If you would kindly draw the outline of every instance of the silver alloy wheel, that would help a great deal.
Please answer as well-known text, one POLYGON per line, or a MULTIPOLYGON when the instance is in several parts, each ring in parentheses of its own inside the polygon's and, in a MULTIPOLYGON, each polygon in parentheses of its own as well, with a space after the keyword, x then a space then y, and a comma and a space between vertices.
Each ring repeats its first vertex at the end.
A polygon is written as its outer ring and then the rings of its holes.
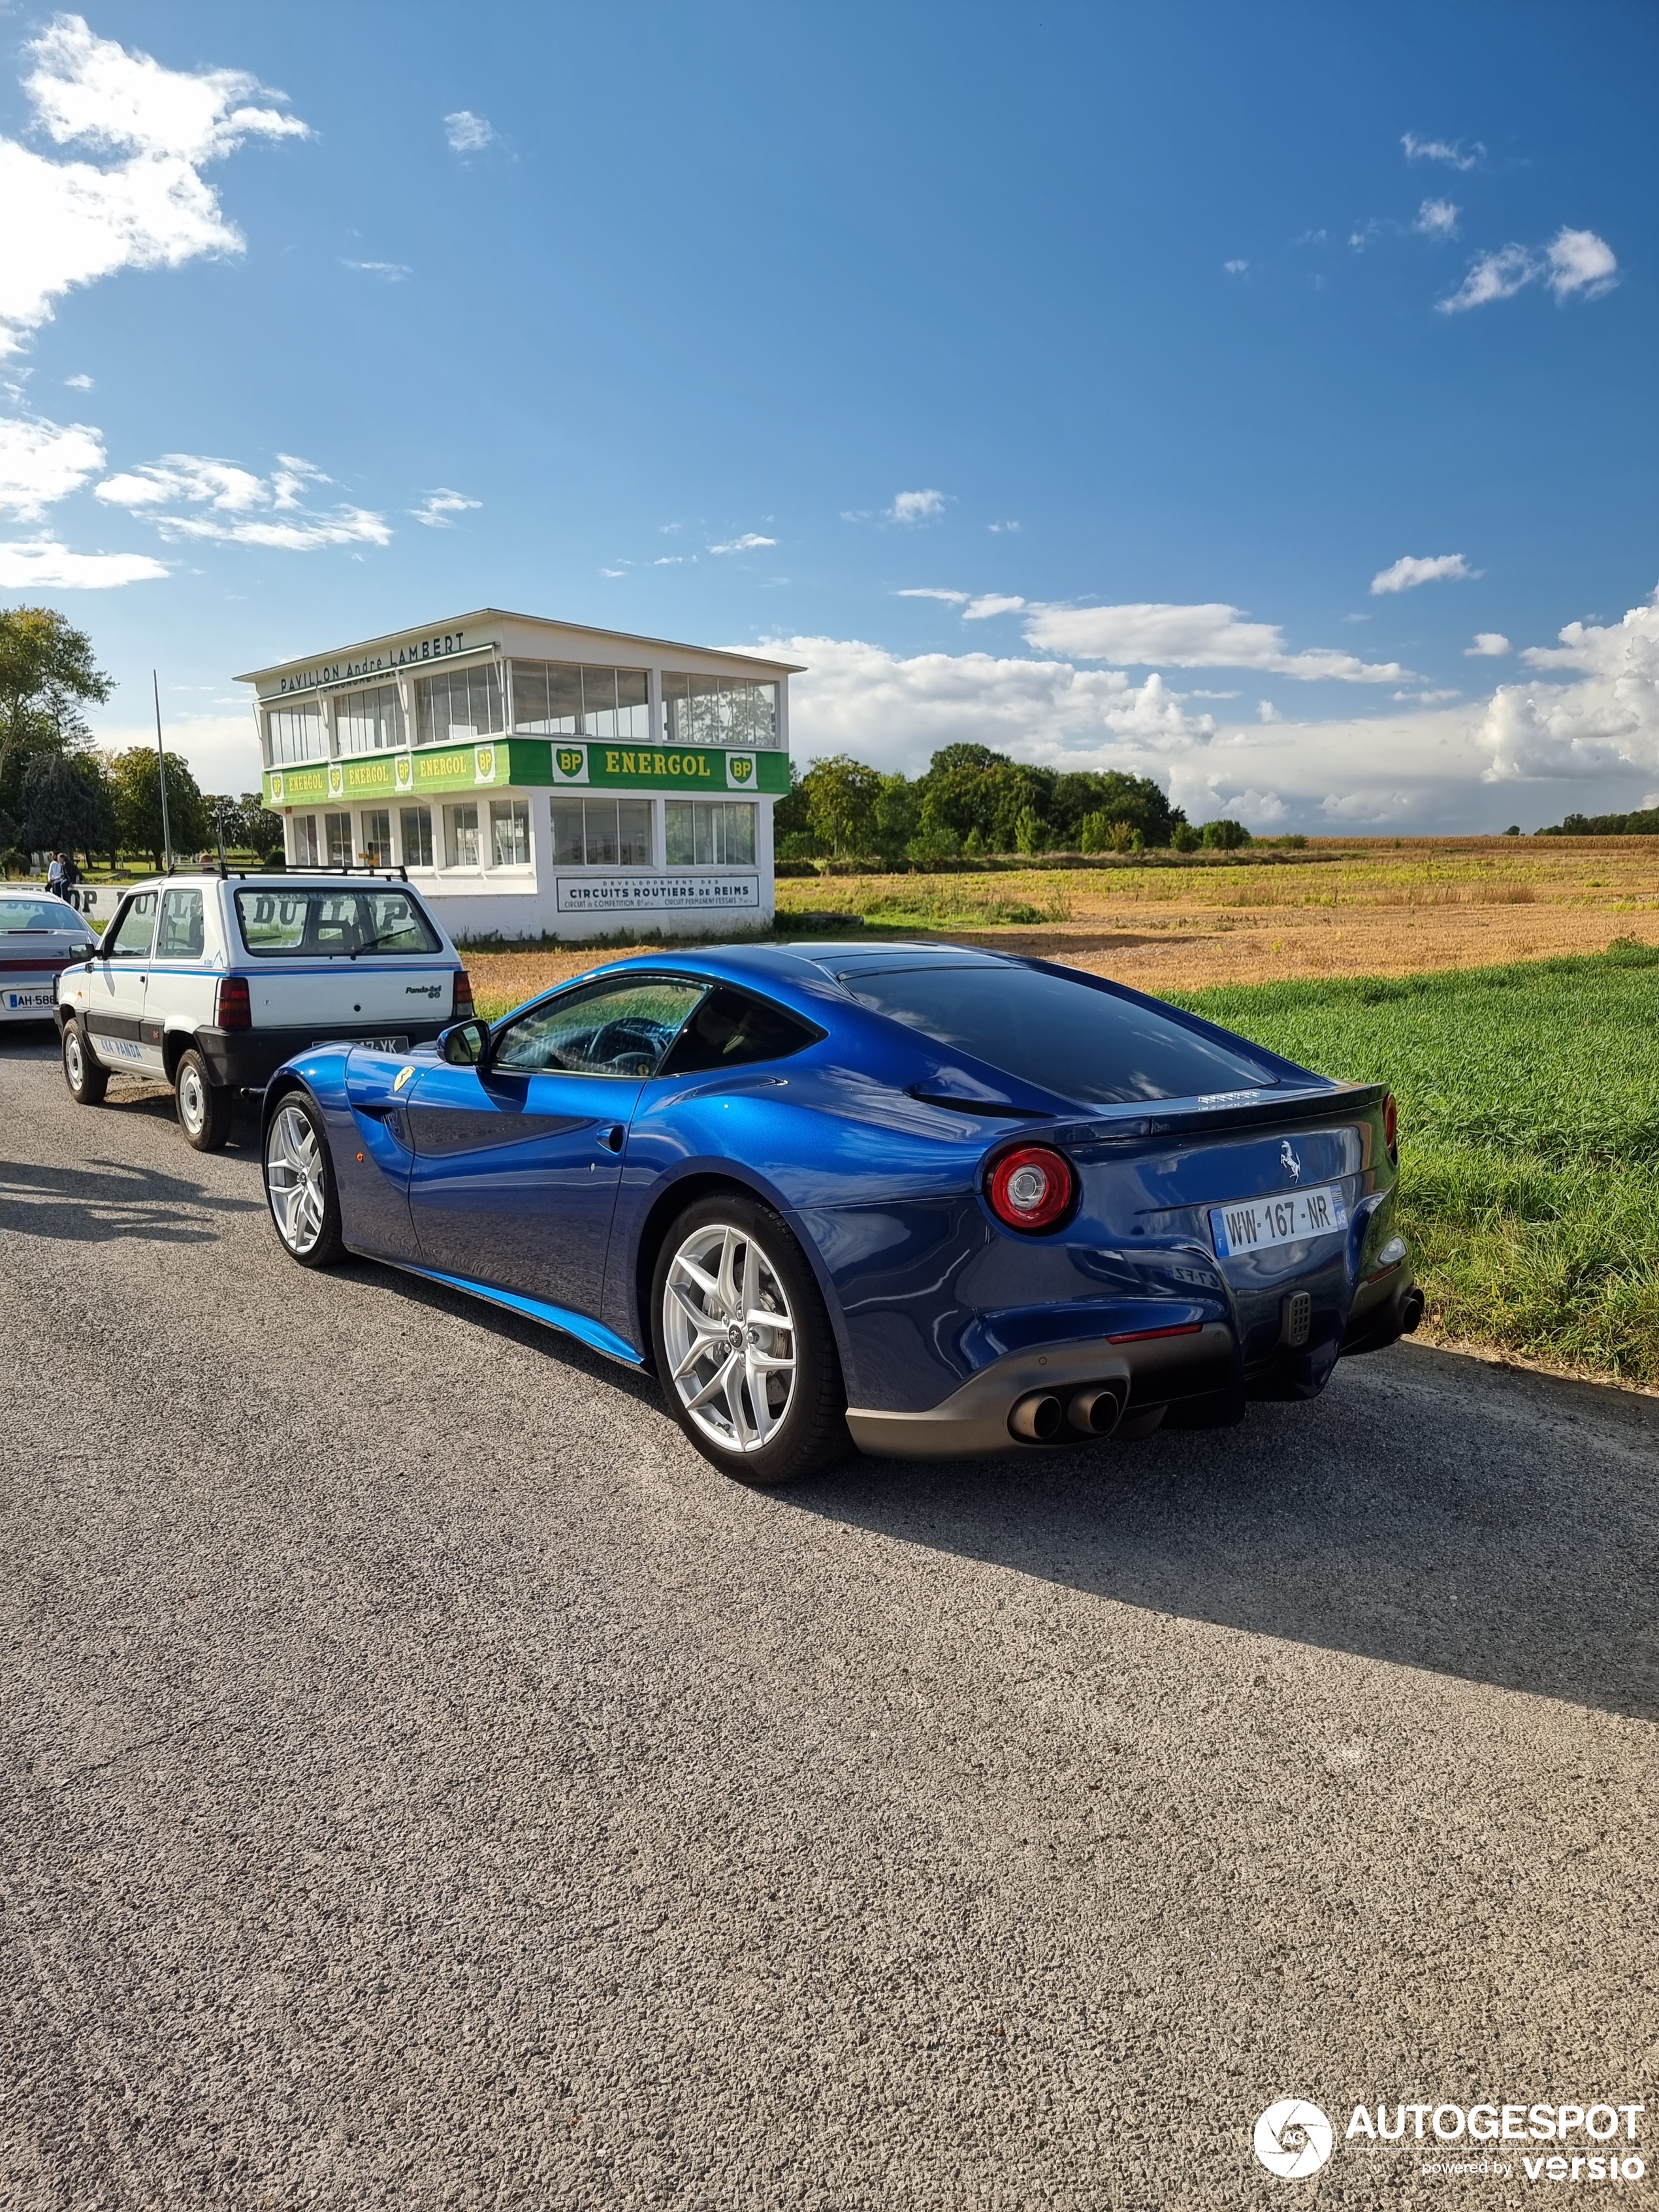
POLYGON ((282 1107, 272 1126, 265 1151, 265 1181, 275 1222, 285 1244, 297 1256, 308 1253, 317 1243, 323 1229, 326 1192, 323 1157, 310 1117, 301 1106, 293 1104, 282 1107))
POLYGON ((187 1066, 181 1071, 177 1089, 177 1099, 180 1118, 186 1130, 192 1134, 198 1134, 204 1125, 208 1109, 205 1085, 199 1070, 193 1066, 187 1066))
POLYGON ((66 1028, 64 1051, 66 1073, 71 1087, 77 1091, 81 1088, 84 1079, 84 1066, 82 1041, 78 1025, 72 1024, 66 1028))
POLYGON ((796 1328, 787 1297, 775 1266, 754 1237, 730 1224, 712 1222, 694 1230, 676 1251, 664 1282, 662 1318, 672 1385, 700 1430, 722 1451, 753 1453, 771 1441, 791 1409, 796 1386, 796 1328))

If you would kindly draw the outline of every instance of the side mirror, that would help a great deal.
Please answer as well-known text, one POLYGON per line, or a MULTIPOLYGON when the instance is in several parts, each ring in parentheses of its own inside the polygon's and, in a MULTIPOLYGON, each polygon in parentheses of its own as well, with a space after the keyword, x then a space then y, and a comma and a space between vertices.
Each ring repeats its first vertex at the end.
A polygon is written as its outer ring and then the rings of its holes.
POLYGON ((470 1019, 453 1025, 441 1032, 436 1041, 441 1057, 449 1064, 461 1066, 480 1066, 487 1058, 489 1038, 489 1024, 480 1019, 470 1019))

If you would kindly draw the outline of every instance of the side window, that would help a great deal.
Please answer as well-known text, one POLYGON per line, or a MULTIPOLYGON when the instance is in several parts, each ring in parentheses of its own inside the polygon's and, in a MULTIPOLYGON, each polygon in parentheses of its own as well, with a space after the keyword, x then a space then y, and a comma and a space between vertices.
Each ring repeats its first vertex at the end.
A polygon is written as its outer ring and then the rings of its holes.
POLYGON ((562 1072, 643 1078, 653 1074, 707 987, 673 981, 642 978, 636 981, 595 985, 566 994, 529 1012, 499 1032, 490 1056, 492 1066, 529 1072, 562 1072))
POLYGON ((155 957, 197 960, 202 956, 204 945, 204 893, 198 890, 170 889, 163 894, 155 957))
POLYGON ((709 992, 682 1029, 659 1071, 665 1075, 680 1075, 786 1058, 817 1042, 826 1033, 774 1004, 721 986, 709 992))
POLYGON ((155 931, 157 896, 154 890, 136 893, 118 917, 108 956, 114 958, 143 959, 149 957, 155 931))

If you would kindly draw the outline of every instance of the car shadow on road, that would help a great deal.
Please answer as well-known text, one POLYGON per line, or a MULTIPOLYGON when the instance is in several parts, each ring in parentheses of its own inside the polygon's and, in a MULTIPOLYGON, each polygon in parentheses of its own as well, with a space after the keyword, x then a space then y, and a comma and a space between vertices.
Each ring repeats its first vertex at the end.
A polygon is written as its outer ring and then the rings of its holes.
POLYGON ((1370 1376, 1346 1369, 1316 1406, 1258 1406, 1241 1431, 1165 1432, 1138 1444, 966 1463, 849 1461, 817 1481, 780 1494, 798 1508, 883 1535, 996 1565, 1131 1606, 1652 1720, 1659 1718, 1659 1661, 1655 1635, 1659 1559, 1659 1402, 1608 1388, 1494 1368, 1453 1354, 1404 1347, 1364 1361, 1370 1376))
POLYGON ((123 1162, 93 1159, 70 1168, 30 1163, 0 1162, 0 1223, 8 1231, 83 1244, 129 1239, 182 1245, 216 1241, 222 1231, 204 1217, 264 1211, 262 1196, 229 1196, 210 1190, 196 1181, 123 1162))

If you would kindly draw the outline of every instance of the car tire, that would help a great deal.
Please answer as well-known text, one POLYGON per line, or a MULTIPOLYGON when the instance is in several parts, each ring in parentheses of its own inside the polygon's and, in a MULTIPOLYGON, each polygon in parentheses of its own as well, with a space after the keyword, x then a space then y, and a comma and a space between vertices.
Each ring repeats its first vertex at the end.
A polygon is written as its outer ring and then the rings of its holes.
POLYGON ((234 1096, 228 1089, 212 1084, 203 1054, 192 1047, 181 1055, 174 1077, 175 1103, 179 1125, 187 1142, 199 1152, 215 1152, 223 1148, 230 1133, 234 1096))
POLYGON ((60 1045, 65 1082, 73 1099, 79 1104, 96 1106, 105 1102, 109 1076, 94 1053, 86 1030, 79 1019, 72 1019, 64 1027, 60 1045))
POLYGON ((346 1255, 340 1210, 330 1152, 319 1111, 303 1091, 294 1090, 283 1094, 266 1128, 262 1160, 264 1184, 273 1222, 284 1249, 298 1264, 313 1269, 332 1266, 346 1255))
POLYGON ((840 1363, 823 1295, 798 1243, 777 1212, 734 1191, 700 1200, 673 1221, 659 1251, 651 1288, 652 1342, 659 1383, 671 1412, 696 1449, 721 1472, 749 1486, 772 1487, 830 1465, 851 1450, 840 1363), (777 1313, 776 1322, 756 1322, 752 1315, 777 1313))

